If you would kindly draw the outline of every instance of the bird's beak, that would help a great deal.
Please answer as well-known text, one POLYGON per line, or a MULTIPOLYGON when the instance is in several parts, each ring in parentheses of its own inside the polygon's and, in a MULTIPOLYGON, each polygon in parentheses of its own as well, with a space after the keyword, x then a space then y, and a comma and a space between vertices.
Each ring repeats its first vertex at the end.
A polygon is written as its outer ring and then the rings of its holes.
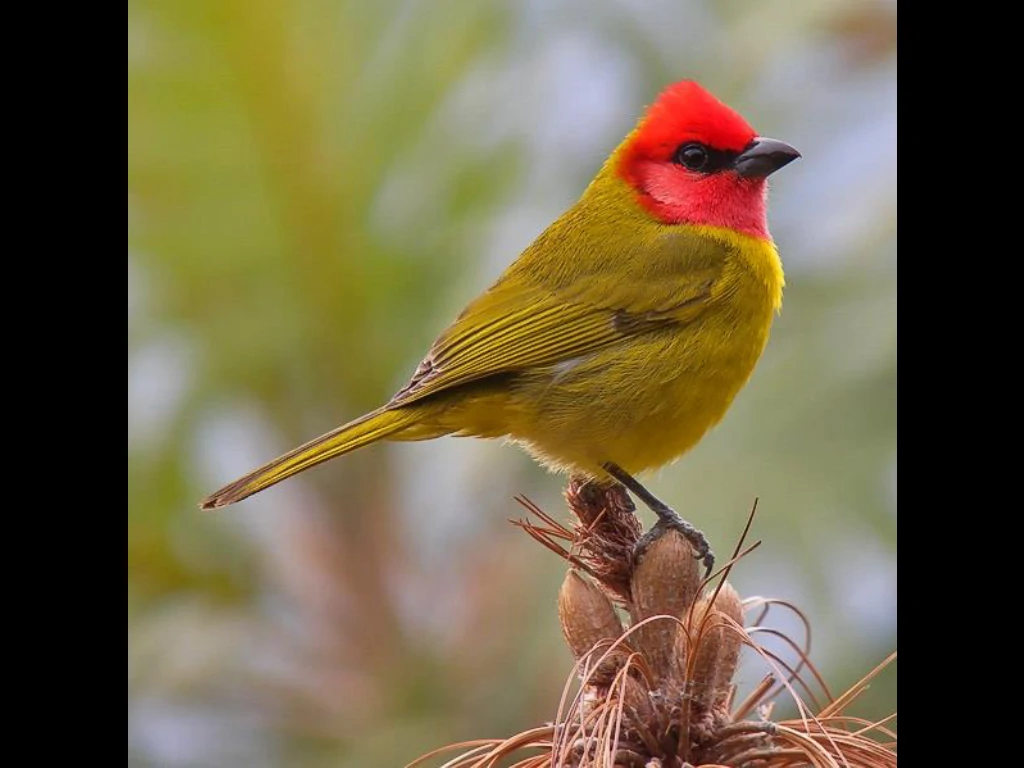
POLYGON ((757 137, 736 158, 734 165, 735 170, 743 178, 764 178, 788 164, 802 155, 794 148, 783 142, 769 138, 757 137))

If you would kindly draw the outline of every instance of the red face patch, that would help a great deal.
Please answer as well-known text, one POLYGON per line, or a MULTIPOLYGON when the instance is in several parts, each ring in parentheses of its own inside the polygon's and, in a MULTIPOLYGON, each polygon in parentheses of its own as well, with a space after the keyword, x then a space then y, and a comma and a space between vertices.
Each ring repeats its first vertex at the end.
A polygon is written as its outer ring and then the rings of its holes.
POLYGON ((622 151, 618 172, 636 191, 641 204, 658 219, 669 224, 690 223, 726 227, 755 236, 766 237, 765 200, 766 185, 764 179, 743 179, 730 169, 708 174, 690 170, 676 162, 676 152, 683 144, 696 143, 722 152, 739 153, 756 137, 755 131, 742 117, 693 81, 683 81, 667 87, 650 108, 622 151))

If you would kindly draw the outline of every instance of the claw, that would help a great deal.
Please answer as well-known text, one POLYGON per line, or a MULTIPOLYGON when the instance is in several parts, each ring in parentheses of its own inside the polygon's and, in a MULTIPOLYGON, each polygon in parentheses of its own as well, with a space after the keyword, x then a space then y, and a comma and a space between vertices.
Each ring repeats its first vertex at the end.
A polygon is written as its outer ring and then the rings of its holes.
POLYGON ((674 520, 662 516, 655 525, 645 533, 637 543, 635 549, 635 555, 638 559, 646 551, 649 546, 668 530, 676 530, 689 542, 694 551, 694 557, 702 562, 705 568, 705 579, 713 572, 715 558, 708 541, 702 532, 676 515, 674 520))
POLYGON ((658 522, 637 544, 635 551, 639 554, 654 540, 658 538, 668 528, 678 530, 696 551, 695 557, 703 561, 706 569, 705 578, 710 575, 714 565, 715 559, 708 542, 702 532, 684 520, 671 508, 656 497, 627 472, 615 464, 609 462, 601 466, 616 480, 643 501, 659 518, 658 522))

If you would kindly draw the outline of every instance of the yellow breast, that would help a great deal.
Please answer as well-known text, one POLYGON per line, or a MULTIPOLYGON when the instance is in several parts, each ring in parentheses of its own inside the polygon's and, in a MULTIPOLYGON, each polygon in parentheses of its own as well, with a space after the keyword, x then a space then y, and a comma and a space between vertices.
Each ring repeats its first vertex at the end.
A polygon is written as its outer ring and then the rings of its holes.
POLYGON ((725 230, 702 228, 721 244, 725 267, 712 289, 712 302, 694 321, 627 340, 618 345, 562 363, 524 379, 517 394, 508 401, 503 421, 511 425, 509 433, 542 461, 553 468, 600 475, 600 465, 610 460, 633 474, 671 462, 693 447, 722 417, 751 374, 765 346, 774 315, 781 305, 783 278, 781 263, 773 243, 725 230))

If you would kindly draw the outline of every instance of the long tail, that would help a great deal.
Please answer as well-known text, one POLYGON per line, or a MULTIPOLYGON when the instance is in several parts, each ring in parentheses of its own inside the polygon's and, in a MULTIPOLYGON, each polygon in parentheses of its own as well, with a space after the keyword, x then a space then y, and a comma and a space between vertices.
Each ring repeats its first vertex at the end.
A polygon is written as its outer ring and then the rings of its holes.
POLYGON ((415 420, 414 414, 407 410, 385 410, 381 409, 368 414, 333 430, 271 461, 206 497, 200 504, 201 509, 212 509, 224 507, 244 499, 292 476, 323 462, 389 436, 412 424, 415 420))

